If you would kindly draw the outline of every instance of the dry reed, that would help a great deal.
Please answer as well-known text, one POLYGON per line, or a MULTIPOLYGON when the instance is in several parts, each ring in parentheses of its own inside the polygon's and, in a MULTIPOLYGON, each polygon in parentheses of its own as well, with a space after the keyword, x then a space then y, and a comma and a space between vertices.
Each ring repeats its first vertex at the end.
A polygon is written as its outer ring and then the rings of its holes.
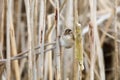
POLYGON ((74 0, 76 1, 70 0, 0 0, 0 80, 115 80, 120 80, 119 74, 120 75, 119 69, 120 69, 119 59, 120 49, 119 51, 120 45, 120 33, 119 35, 120 27, 120 1, 118 0, 74 0), (64 33, 65 29, 71 29, 75 38, 74 45, 70 48, 66 48, 63 46, 61 46, 60 38, 64 33), (84 70, 82 71, 83 66, 84 66, 84 70))

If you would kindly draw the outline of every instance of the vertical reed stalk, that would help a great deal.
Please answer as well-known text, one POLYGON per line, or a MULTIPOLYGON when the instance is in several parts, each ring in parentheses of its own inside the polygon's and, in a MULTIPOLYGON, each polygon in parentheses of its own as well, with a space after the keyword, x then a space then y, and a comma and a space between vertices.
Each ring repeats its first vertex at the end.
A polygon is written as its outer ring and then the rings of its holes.
POLYGON ((0 13, 1 11, 0 15, 1 13, 0 18, 0 56, 3 60, 3 55, 2 50, 3 52, 4 39, 4 22, 5 14, 4 16, 5 12, 5 2, 2 0, 0 2, 0 13))
POLYGON ((76 30, 77 26, 76 23, 77 25, 78 18, 77 5, 77 0, 75 0, 73 3, 73 8, 74 14, 73 12, 74 18, 74 25, 75 39, 75 51, 73 55, 74 55, 73 60, 73 80, 78 80, 78 68, 79 62, 77 58, 77 54, 80 54, 76 52, 79 50, 77 50, 78 48, 78 44, 77 46, 78 42, 77 39, 76 39, 78 34, 76 30))
POLYGON ((117 25, 117 2, 119 1, 115 0, 114 5, 114 24, 115 38, 115 42, 114 40, 115 46, 115 52, 114 59, 113 63, 114 61, 115 74, 115 80, 118 80, 119 79, 119 75, 118 70, 119 72, 118 68, 119 66, 119 62, 118 58, 119 60, 118 55, 119 57, 118 52, 118 45, 117 41, 118 37, 118 32, 117 28, 118 30, 117 25))
POLYGON ((57 71, 56 72, 57 76, 56 74, 56 80, 60 80, 61 79, 60 74, 60 46, 59 42, 60 38, 59 35, 60 37, 60 32, 59 19, 59 1, 57 0, 55 0, 55 6, 56 4, 55 13, 55 23, 56 37, 56 55, 55 53, 56 57, 55 55, 56 59, 56 66, 57 64, 56 69, 57 71))
POLYGON ((39 13, 40 13, 39 18, 39 32, 38 36, 39 36, 38 40, 38 44, 41 45, 41 49, 40 50, 41 54, 38 59, 38 72, 39 70, 38 75, 38 80, 40 79, 43 80, 44 78, 44 74, 43 76, 44 72, 43 74, 44 64, 44 47, 45 33, 45 24, 46 20, 45 22, 46 12, 46 0, 40 0, 40 3, 39 10, 40 8, 39 13))
MULTIPOLYGON (((15 36, 13 24, 12 15, 11 16, 11 21, 10 34, 11 48, 11 54, 12 56, 16 56, 17 54, 17 49, 16 45, 15 36)), ((13 68, 15 75, 15 79, 18 80, 22 80, 20 78, 20 74, 19 67, 18 60, 16 60, 12 62, 13 66, 13 68)))
MULTIPOLYGON (((47 54, 49 55, 48 58, 49 63, 48 61, 49 65, 49 80, 53 80, 53 67, 52 62, 53 64, 52 59, 52 51, 51 51, 47 54)), ((47 20, 48 18, 48 27, 50 30, 51 26, 53 30, 52 23, 52 18, 55 16, 51 15, 48 15, 47 20)), ((54 39, 52 33, 53 33, 52 30, 48 37, 48 42, 50 42, 54 41, 54 39)), ((49 48, 49 47, 48 46, 48 48, 49 48)))
POLYGON ((9 0, 5 1, 7 2, 7 15, 6 19, 7 17, 6 21, 7 19, 6 30, 7 34, 6 35, 6 42, 7 56, 7 61, 6 65, 7 77, 7 78, 5 79, 10 80, 11 76, 11 67, 10 54, 11 56, 10 51, 10 27, 11 23, 10 19, 11 21, 12 8, 12 1, 14 0, 9 0))
POLYGON ((31 32, 31 42, 32 56, 32 65, 33 65, 32 69, 33 73, 32 72, 33 78, 33 80, 34 80, 38 79, 36 77, 36 64, 35 60, 36 62, 36 57, 34 47, 35 47, 34 40, 35 40, 34 37, 34 31, 35 27, 34 22, 35 24, 34 20, 34 16, 35 6, 35 0, 30 0, 30 7, 31 11, 30 12, 30 17, 32 18, 30 18, 31 32))
POLYGON ((32 69, 33 69, 32 62, 32 28, 31 21, 30 8, 30 1, 28 0, 24 0, 25 4, 26 11, 27 17, 27 22, 28 36, 28 47, 29 51, 28 56, 28 78, 29 80, 33 80, 33 76, 32 72, 33 74, 32 69))
POLYGON ((17 34, 16 39, 17 50, 19 48, 20 44, 20 36, 21 38, 20 34, 21 24, 21 20, 22 12, 21 14, 22 8, 22 0, 15 0, 14 4, 15 2, 15 6, 13 7, 15 7, 15 11, 14 12, 17 16, 13 18, 16 20, 15 23, 16 21, 16 36, 17 34), (17 19, 15 19, 15 18, 16 18, 17 19))
POLYGON ((95 48, 94 35, 93 24, 91 22, 89 25, 89 33, 90 47, 90 51, 91 57, 90 55, 91 59, 90 70, 90 80, 94 80, 94 71, 96 59, 95 55, 96 56, 95 52, 95 48))

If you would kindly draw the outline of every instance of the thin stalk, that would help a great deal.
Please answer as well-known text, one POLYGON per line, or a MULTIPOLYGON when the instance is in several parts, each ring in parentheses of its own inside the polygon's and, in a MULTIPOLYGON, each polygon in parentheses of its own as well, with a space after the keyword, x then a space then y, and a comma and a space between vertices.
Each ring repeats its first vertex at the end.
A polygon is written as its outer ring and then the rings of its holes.
MULTIPOLYGON (((12 18, 11 19, 11 25, 10 30, 10 34, 11 48, 11 54, 12 56, 16 56, 17 54, 17 50, 15 38, 15 34, 14 31, 12 18)), ((13 66, 13 68, 15 75, 15 79, 17 80, 21 80, 20 77, 21 79, 20 75, 19 66, 18 60, 16 60, 12 62, 13 66)), ((10 16, 12 17, 12 15, 10 16)))
POLYGON ((0 2, 1 7, 0 10, 1 14, 0 18, 1 17, 0 22, 1 26, 0 24, 0 56, 3 60, 3 55, 2 50, 3 52, 4 39, 4 24, 5 12, 5 2, 3 0, 1 1, 0 2))
POLYGON ((44 79, 43 76, 44 62, 44 46, 45 32, 45 24, 46 10, 46 0, 40 0, 40 3, 39 10, 40 8, 39 13, 40 13, 39 18, 39 29, 38 36, 39 36, 38 40, 38 44, 41 45, 41 49, 39 50, 41 50, 41 54, 38 59, 38 72, 39 70, 38 74, 38 78, 36 79, 40 80, 39 79, 43 80, 44 79))
POLYGON ((90 47, 90 51, 91 57, 90 55, 91 59, 90 70, 90 80, 94 80, 94 72, 96 57, 95 59, 96 54, 95 53, 95 49, 94 36, 93 24, 91 22, 89 25, 89 35, 90 47))
POLYGON ((117 28, 118 30, 117 25, 117 9, 116 11, 117 7, 117 2, 119 1, 115 0, 114 7, 114 23, 115 37, 115 43, 114 41, 115 45, 115 54, 114 59, 113 63, 114 61, 115 74, 115 80, 118 80, 119 79, 119 75, 118 71, 120 70, 118 70, 119 64, 119 60, 118 55, 119 57, 118 52, 118 48, 119 50, 117 41, 118 37, 118 32, 117 28))
POLYGON ((59 35, 60 37, 60 32, 59 19, 59 1, 57 0, 55 0, 55 6, 56 4, 55 13, 55 23, 56 37, 56 55, 55 53, 56 57, 55 55, 56 59, 56 66, 57 64, 56 69, 56 80, 60 80, 61 79, 60 72, 61 74, 60 69, 60 55, 59 57, 60 53, 60 46, 59 42, 60 38, 59 35))
POLYGON ((78 16, 77 7, 77 0, 75 0, 73 3, 73 7, 74 15, 73 13, 74 17, 74 25, 75 39, 75 51, 73 59, 73 80, 78 80, 78 68, 79 62, 77 58, 77 54, 80 54, 77 52, 78 50, 77 51, 78 47, 77 43, 78 45, 77 37, 78 33, 76 29, 77 28, 77 24, 76 26, 78 20, 78 16))
MULTIPOLYGON (((26 48, 25 39, 25 34, 24 36, 25 32, 24 30, 25 28, 25 24, 23 24, 25 23, 21 24, 21 29, 20 34, 21 32, 21 43, 22 47, 21 45, 21 49, 23 52, 26 48)), ((25 65, 25 63, 27 60, 28 59, 23 59, 19 62, 21 62, 20 67, 20 75, 22 75, 25 65)), ((18 52, 18 54, 19 54, 19 53, 18 52)))
POLYGON ((34 37, 34 28, 35 30, 34 23, 34 13, 35 7, 34 9, 35 5, 35 0, 30 0, 30 7, 31 11, 30 12, 30 17, 32 18, 30 18, 31 32, 31 41, 32 39, 31 43, 31 47, 32 51, 31 49, 32 57, 32 65, 33 65, 32 69, 33 73, 32 72, 33 76, 33 80, 34 80, 38 79, 36 77, 36 60, 35 62, 36 58, 34 47, 35 46, 34 41, 35 40, 34 37))
POLYGON ((15 8, 14 13, 16 13, 17 14, 15 18, 17 19, 15 19, 16 21, 16 27, 17 25, 16 30, 16 36, 17 34, 16 39, 17 48, 19 48, 20 42, 19 44, 20 40, 20 33, 21 23, 20 25, 21 21, 21 17, 22 5, 22 0, 16 0, 15 3, 15 8))
MULTIPOLYGON (((48 59, 49 67, 49 80, 53 80, 53 75, 52 62, 52 51, 50 51, 48 55, 48 59)), ((48 28, 50 28, 52 24, 51 22, 52 20, 51 19, 51 15, 47 17, 48 19, 48 28)), ((52 42, 53 41, 52 38, 52 33, 50 33, 48 38, 48 42, 52 42)))
POLYGON ((6 65, 7 77, 7 78, 5 79, 10 80, 11 74, 11 66, 10 62, 11 64, 10 58, 10 54, 11 56, 10 51, 10 22, 11 18, 10 20, 11 16, 12 12, 11 13, 12 9, 12 0, 7 0, 7 15, 6 19, 7 17, 6 21, 7 19, 6 30, 7 34, 6 35, 6 40, 7 38, 6 42, 6 46, 7 52, 6 51, 7 55, 7 61, 6 65))
POLYGON ((28 78, 29 80, 33 80, 33 75, 32 72, 33 74, 32 69, 32 31, 31 33, 32 29, 32 26, 30 22, 31 22, 30 19, 31 21, 30 8, 30 1, 28 0, 24 0, 25 4, 26 11, 27 17, 27 22, 28 36, 28 49, 30 50, 28 54, 28 78))

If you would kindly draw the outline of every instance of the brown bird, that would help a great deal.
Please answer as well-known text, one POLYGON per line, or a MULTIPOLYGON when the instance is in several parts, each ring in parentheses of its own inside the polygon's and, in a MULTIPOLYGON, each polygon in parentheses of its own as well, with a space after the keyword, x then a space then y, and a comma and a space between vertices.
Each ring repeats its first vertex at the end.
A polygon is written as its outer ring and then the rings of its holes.
POLYGON ((74 44, 74 39, 75 41, 74 35, 72 30, 67 28, 67 30, 66 28, 60 38, 60 42, 62 47, 69 48, 71 48, 74 44))

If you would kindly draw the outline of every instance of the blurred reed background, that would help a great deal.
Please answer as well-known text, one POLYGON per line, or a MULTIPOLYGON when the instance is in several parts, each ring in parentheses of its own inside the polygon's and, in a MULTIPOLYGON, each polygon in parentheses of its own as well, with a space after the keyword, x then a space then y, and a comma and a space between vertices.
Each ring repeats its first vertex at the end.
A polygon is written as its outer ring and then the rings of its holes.
POLYGON ((120 0, 0 0, 0 80, 120 80, 120 61, 119 63, 120 57, 120 0), (66 28, 72 29, 75 37, 75 41, 73 47, 68 49, 60 45, 60 38, 66 28), (84 71, 82 69, 84 64, 84 71))

